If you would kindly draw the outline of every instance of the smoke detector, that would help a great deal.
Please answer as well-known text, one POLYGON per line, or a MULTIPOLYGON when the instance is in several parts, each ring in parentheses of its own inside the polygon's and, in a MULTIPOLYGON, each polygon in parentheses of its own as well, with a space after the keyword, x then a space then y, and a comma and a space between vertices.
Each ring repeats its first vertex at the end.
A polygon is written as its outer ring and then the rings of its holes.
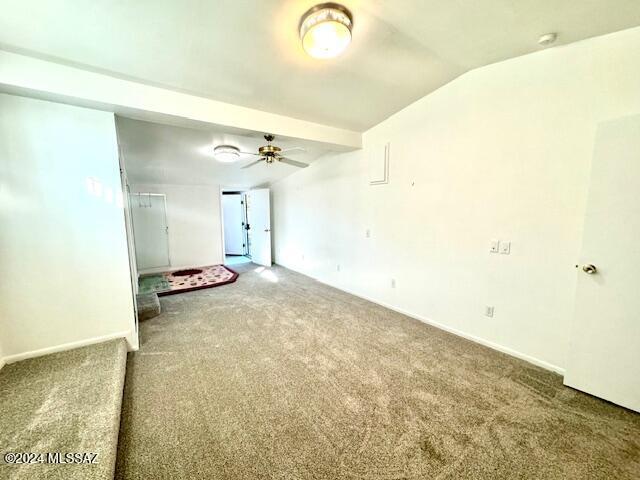
POLYGON ((542 35, 538 40, 538 44, 543 47, 546 47, 554 43, 557 39, 557 33, 553 32, 542 35))
POLYGON ((234 146, 228 145, 219 145, 214 148, 214 156, 219 162, 226 163, 231 163, 237 161, 240 157, 240 152, 238 148, 234 146))

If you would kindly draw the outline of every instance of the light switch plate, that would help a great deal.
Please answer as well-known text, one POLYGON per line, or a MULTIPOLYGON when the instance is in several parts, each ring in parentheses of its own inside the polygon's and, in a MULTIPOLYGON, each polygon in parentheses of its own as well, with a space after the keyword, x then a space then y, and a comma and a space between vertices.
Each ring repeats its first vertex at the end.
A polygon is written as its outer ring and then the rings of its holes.
POLYGON ((493 253, 498 253, 499 251, 499 247, 500 243, 499 240, 491 240, 490 248, 490 252, 493 253))
POLYGON ((511 242, 509 241, 501 241, 500 244, 500 253, 503 254, 510 254, 510 250, 511 242))
POLYGON ((494 306, 487 306, 489 305, 485 306, 485 316, 489 317, 493 317, 494 313, 494 306))

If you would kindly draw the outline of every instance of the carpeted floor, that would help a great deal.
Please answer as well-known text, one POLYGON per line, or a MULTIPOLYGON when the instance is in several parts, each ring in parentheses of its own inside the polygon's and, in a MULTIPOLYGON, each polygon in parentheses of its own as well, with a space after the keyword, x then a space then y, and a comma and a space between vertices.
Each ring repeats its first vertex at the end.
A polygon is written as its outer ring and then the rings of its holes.
POLYGON ((127 354, 125 339, 120 339, 14 363, 3 367, 0 374, 0 478, 14 480, 49 479, 53 480, 98 479, 113 479, 127 354), (34 464, 8 464, 3 461, 5 454, 26 451, 37 455, 21 458, 34 464), (48 459, 46 453, 70 453, 87 454, 74 459, 48 459), (70 460, 96 462, 84 464, 52 464, 70 460))
POLYGON ((141 350, 129 355, 117 466, 117 479, 520 479, 640 479, 640 415, 562 386, 559 376, 321 284, 280 267, 262 271, 252 264, 238 267, 241 273, 237 283, 162 299, 162 315, 141 324, 141 350))

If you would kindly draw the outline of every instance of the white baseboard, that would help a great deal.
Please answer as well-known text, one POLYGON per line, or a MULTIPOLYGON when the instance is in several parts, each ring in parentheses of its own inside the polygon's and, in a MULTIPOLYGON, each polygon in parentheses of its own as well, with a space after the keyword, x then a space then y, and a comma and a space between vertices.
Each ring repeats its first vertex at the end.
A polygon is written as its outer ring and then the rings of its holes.
POLYGON ((130 334, 130 332, 117 332, 112 334, 90 338, 82 340, 59 345, 36 350, 29 351, 4 357, 3 361, 7 364, 14 363, 23 360, 42 356, 50 354, 74 349, 94 344, 101 343, 119 338, 123 338, 126 339, 130 334))
POLYGON ((545 361, 520 352, 504 346, 464 332, 445 325, 401 308, 366 296, 342 287, 334 285, 321 279, 312 276, 283 264, 278 264, 288 269, 309 277, 321 283, 337 289, 349 294, 389 309, 440 329, 482 345, 528 362, 537 366, 564 376, 565 369, 545 361))
POLYGON ((136 351, 140 350, 139 349, 139 338, 138 334, 134 331, 130 331, 125 338, 127 343, 127 348, 129 352, 136 351))
POLYGON ((6 362, 4 358, 0 358, 0 371, 4 366, 6 362))
POLYGON ((143 277, 141 276, 149 275, 166 272, 172 269, 172 267, 168 266, 164 267, 158 267, 154 268, 142 269, 138 270, 138 277, 143 277))

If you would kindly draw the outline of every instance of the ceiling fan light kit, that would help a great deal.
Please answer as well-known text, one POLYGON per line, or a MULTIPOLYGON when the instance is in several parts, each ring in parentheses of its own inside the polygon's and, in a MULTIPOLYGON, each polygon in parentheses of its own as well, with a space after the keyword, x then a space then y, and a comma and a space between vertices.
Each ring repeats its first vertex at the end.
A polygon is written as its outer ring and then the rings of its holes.
POLYGON ((353 18, 350 11, 345 7, 336 3, 322 3, 311 8, 302 16, 299 26, 299 33, 303 48, 312 57, 320 59, 332 58, 341 54, 350 44, 352 37, 353 18))
MULTIPOLYGON (((282 156, 283 150, 279 147, 271 144, 275 137, 270 134, 266 134, 264 137, 268 144, 258 148, 258 153, 250 153, 253 155, 261 157, 257 160, 243 167, 243 169, 251 167, 259 163, 264 162, 268 165, 277 161, 283 163, 300 168, 304 168, 308 167, 308 164, 301 162, 282 156)), ((304 149, 296 147, 292 147, 286 151, 296 150, 300 150, 304 151, 304 149)))

